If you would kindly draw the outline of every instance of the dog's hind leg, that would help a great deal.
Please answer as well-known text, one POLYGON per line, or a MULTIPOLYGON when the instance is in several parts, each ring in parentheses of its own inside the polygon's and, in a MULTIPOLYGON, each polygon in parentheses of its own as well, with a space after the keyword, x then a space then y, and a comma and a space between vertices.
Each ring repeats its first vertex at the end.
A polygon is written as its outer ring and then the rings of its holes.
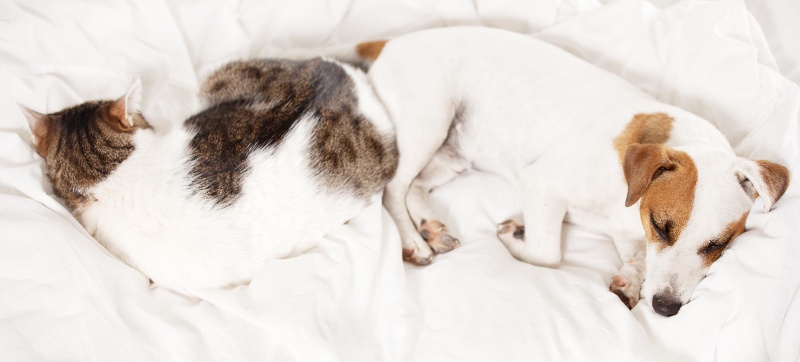
POLYGON ((507 220, 498 225, 498 237, 504 244, 512 255, 518 259, 536 265, 550 267, 559 267, 561 260, 561 234, 563 221, 567 211, 567 203, 556 188, 561 185, 553 185, 550 173, 543 171, 542 159, 524 169, 520 176, 523 188, 523 212, 524 226, 515 220, 507 220))
POLYGON ((450 251, 460 245, 459 240, 449 234, 445 225, 430 207, 428 201, 429 194, 432 189, 449 181, 468 168, 468 162, 458 155, 455 149, 445 144, 437 152, 412 183, 408 193, 406 201, 409 214, 416 225, 419 233, 436 254, 450 251))
POLYGON ((386 186, 383 198, 383 203, 395 222, 401 238, 403 249, 403 259, 415 264, 424 265, 432 262, 434 254, 433 250, 420 234, 411 216, 407 202, 409 193, 415 194, 411 198, 416 206, 420 206, 416 203, 418 191, 411 191, 413 182, 441 147, 447 137, 450 124, 449 120, 454 111, 452 108, 432 106, 428 107, 421 101, 408 103, 418 105, 414 107, 404 107, 400 109, 390 108, 396 124, 397 145, 399 154, 399 163, 394 177, 386 186))
MULTIPOLYGON (((399 156, 397 169, 394 177, 386 186, 383 199, 384 205, 396 223, 402 242, 404 259, 416 264, 427 264, 433 261, 434 254, 432 249, 419 233, 409 213, 407 197, 413 182, 445 142, 453 125, 463 116, 464 105, 454 98, 455 91, 439 67, 429 66, 429 62, 424 62, 421 67, 416 64, 389 57, 387 61, 376 61, 368 73, 368 77, 394 124, 399 156)), ((387 52, 392 45, 387 45, 387 52)))
POLYGON ((613 235, 612 237, 623 264, 617 274, 612 278, 610 286, 610 291, 616 294, 628 308, 633 308, 639 300, 641 287, 644 279, 645 261, 645 241, 638 237, 634 237, 621 235, 613 235))
POLYGON ((413 176, 401 175, 396 175, 386 186, 383 197, 383 203, 396 225, 401 238, 403 259, 418 265, 423 265, 430 264, 433 260, 433 252, 431 248, 417 232, 414 224, 410 218, 405 201, 413 176))

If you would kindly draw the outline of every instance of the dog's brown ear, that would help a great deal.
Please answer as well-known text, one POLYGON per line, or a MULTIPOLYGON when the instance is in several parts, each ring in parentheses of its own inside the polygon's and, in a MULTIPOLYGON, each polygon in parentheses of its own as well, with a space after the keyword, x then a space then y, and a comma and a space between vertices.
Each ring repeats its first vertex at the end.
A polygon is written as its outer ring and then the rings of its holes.
POLYGON ((628 207, 634 204, 641 198, 653 179, 659 176, 662 172, 673 169, 675 166, 673 162, 669 160, 667 148, 660 144, 636 144, 629 145, 626 151, 623 164, 623 170, 628 187, 628 191, 625 205, 628 207))
POLYGON ((787 190, 790 180, 790 174, 787 168, 783 166, 769 161, 761 160, 751 161, 753 160, 742 159, 737 170, 737 176, 745 192, 753 199, 759 196, 763 197, 765 202, 764 212, 768 212, 772 207, 785 192, 787 190))

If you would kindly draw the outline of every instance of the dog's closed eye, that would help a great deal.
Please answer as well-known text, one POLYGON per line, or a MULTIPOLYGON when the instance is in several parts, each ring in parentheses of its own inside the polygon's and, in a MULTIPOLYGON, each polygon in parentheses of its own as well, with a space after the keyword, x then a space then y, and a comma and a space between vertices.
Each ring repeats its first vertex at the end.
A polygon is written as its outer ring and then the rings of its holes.
POLYGON ((653 213, 651 211, 650 215, 650 219, 651 225, 653 229, 662 241, 667 242, 665 243, 670 243, 670 232, 672 228, 672 222, 668 221, 664 222, 664 226, 659 226, 654 217, 653 213))
POLYGON ((711 254, 719 251, 725 248, 731 240, 730 236, 725 240, 713 239, 703 248, 701 248, 700 253, 705 254, 711 254))

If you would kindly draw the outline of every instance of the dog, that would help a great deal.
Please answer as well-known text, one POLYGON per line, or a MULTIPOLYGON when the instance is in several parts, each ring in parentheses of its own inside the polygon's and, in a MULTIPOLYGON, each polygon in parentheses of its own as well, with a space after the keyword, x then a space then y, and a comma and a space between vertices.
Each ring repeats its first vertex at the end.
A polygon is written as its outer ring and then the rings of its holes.
POLYGON ((632 85, 552 45, 519 34, 490 28, 457 27, 425 30, 389 39, 323 50, 329 54, 368 68, 368 77, 394 123, 400 160, 396 174, 386 187, 383 201, 401 233, 404 259, 416 264, 430 264, 436 254, 448 252, 460 244, 428 204, 429 191, 472 168, 502 175, 523 192, 522 220, 506 220, 498 225, 497 236, 515 258, 532 264, 556 268, 561 260, 561 229, 564 220, 610 236, 624 264, 610 282, 610 289, 631 309, 643 297, 650 300, 654 311, 664 316, 676 315, 716 259, 745 228, 745 221, 757 196, 764 198, 764 211, 768 212, 789 186, 789 170, 776 163, 737 157, 726 138, 705 119, 677 107, 660 102, 632 85))

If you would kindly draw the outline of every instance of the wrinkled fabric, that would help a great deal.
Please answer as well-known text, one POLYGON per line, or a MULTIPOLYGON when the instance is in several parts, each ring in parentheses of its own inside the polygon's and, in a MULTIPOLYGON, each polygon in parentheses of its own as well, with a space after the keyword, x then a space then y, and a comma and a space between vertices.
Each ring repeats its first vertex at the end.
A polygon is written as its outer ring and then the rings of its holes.
MULTIPOLYGON (((709 119, 732 143, 739 156, 783 162, 798 172, 798 112, 800 105, 798 86, 780 73, 800 52, 783 46, 776 61, 769 45, 786 43, 775 23, 763 29, 741 1, 669 2, 568 0, 564 1, 417 0, 287 1, 28 1, 0 2, 0 292, 0 354, 7 360, 311 360, 377 361, 594 360, 796 360, 800 355, 800 210, 800 187, 795 183, 769 214, 757 200, 744 233, 711 268, 679 315, 666 319, 654 313, 645 299, 630 312, 607 287, 621 263, 610 240, 571 224, 564 227, 563 263, 559 269, 540 268, 514 260, 495 236, 495 224, 521 211, 520 194, 504 178, 474 171, 434 190, 430 201, 462 245, 424 268, 402 263, 396 227, 377 199, 356 218, 328 234, 312 251, 294 258, 270 261, 249 285, 223 290, 199 290, 183 295, 149 284, 148 278, 117 259, 95 242, 53 194, 16 101, 40 112, 52 112, 86 100, 119 97, 137 77, 144 83, 143 113, 159 132, 170 129, 201 108, 196 96, 200 77, 229 60, 276 55, 288 49, 382 39, 425 28, 464 25, 505 28, 547 41, 630 81, 662 101, 680 106, 709 119)), ((760 14, 781 12, 771 7, 757 9, 760 14)))

